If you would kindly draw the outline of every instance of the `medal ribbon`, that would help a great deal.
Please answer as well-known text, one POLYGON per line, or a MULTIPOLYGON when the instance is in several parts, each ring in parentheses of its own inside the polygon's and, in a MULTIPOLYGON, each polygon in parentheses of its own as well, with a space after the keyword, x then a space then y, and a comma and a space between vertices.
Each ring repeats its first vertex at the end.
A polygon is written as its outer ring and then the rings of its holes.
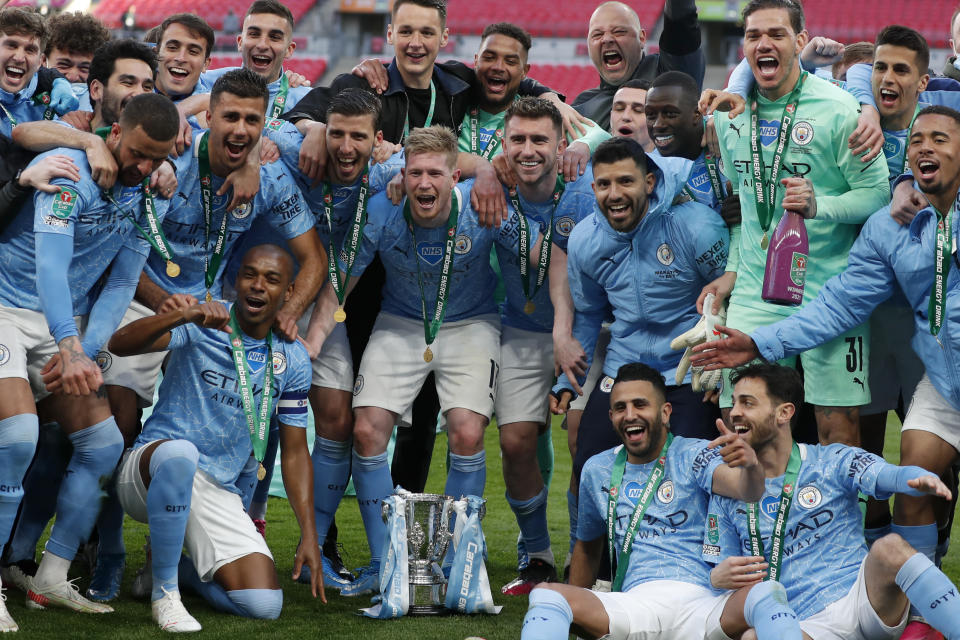
MULTIPOLYGON (((436 87, 432 79, 431 82, 430 89, 431 91, 429 109, 423 126, 427 127, 431 126, 434 113, 437 93, 436 87)), ((404 139, 408 136, 410 131, 409 112, 409 97, 408 99, 408 105, 403 134, 404 139)))
POLYGON ((232 330, 230 337, 230 345, 237 377, 239 392, 255 458, 262 463, 266 451, 272 405, 273 372, 272 329, 266 335, 267 355, 259 414, 255 411, 250 372, 247 363, 242 334, 236 320, 235 307, 231 307, 230 316, 230 326, 232 330))
POLYGON ((403 213, 414 241, 414 259, 416 263, 424 328, 425 342, 429 347, 434 341, 445 316, 450 274, 452 270, 457 223, 460 205, 457 190, 453 189, 451 197, 451 205, 450 212, 446 227, 446 237, 442 259, 442 265, 438 284, 435 310, 432 317, 428 316, 423 285, 422 270, 420 266, 420 258, 417 252, 415 226, 409 209, 409 199, 404 205, 403 213))
POLYGON ((627 458, 626 447, 621 447, 616 456, 612 470, 608 496, 607 521, 609 554, 612 564, 613 558, 617 557, 617 564, 612 585, 612 592, 620 591, 627 571, 629 559, 634 539, 638 531, 644 515, 665 474, 665 463, 668 450, 673 440, 673 435, 668 432, 666 441, 661 451, 657 462, 650 474, 632 515, 618 554, 615 553, 615 536, 616 508, 627 458))
POLYGON ((950 256, 953 251, 952 222, 951 218, 954 211, 960 210, 960 195, 959 193, 953 210, 944 215, 937 213, 934 283, 931 292, 928 307, 928 320, 931 334, 937 336, 941 330, 944 319, 946 296, 946 287, 950 266, 950 256))
POLYGON ((137 222, 136 218, 117 201, 109 191, 102 191, 103 195, 120 214, 130 220, 144 238, 148 241, 151 246, 165 261, 169 262, 173 260, 173 256, 158 220, 153 196, 149 186, 150 179, 148 175, 141 183, 141 190, 143 194, 141 209, 149 230, 145 229, 137 222))
POLYGON ((769 184, 764 180, 763 165, 759 143, 759 117, 757 103, 757 88, 751 90, 750 146, 756 208, 761 228, 766 235, 772 222, 779 180, 778 179, 783 157, 789 143, 794 124, 793 120, 799 103, 801 89, 807 73, 803 71, 788 98, 782 114, 778 137, 778 142, 773 159, 769 184))
POLYGON ((334 212, 332 188, 329 182, 325 182, 323 186, 323 205, 327 217, 330 234, 330 246, 328 252, 328 271, 329 279, 334 290, 341 308, 345 299, 347 283, 360 246, 367 217, 366 207, 368 191, 368 171, 366 168, 361 177, 357 204, 349 231, 345 238, 341 250, 346 252, 346 268, 341 281, 336 255, 340 252, 335 252, 332 222, 334 212))
MULTIPOLYGON (((784 483, 780 498, 778 511, 771 538, 771 550, 769 558, 769 580, 778 581, 780 576, 783 550, 783 540, 786 529, 786 524, 802 461, 798 444, 794 442, 784 477, 784 483)), ((766 557, 759 525, 757 503, 747 503, 747 513, 751 552, 752 555, 766 557)))
POLYGON ((518 192, 515 187, 509 190, 510 202, 518 214, 519 224, 518 256, 520 273, 524 292, 527 300, 531 301, 544 283, 549 267, 555 213, 560 199, 565 189, 565 184, 562 176, 558 175, 552 197, 553 203, 549 224, 545 230, 537 264, 537 273, 535 282, 532 287, 530 281, 530 266, 531 262, 529 254, 530 236, 527 219, 524 214, 518 192))
POLYGON ((201 189, 201 197, 204 215, 205 235, 204 247, 205 273, 205 285, 208 290, 213 286, 225 249, 226 232, 228 213, 224 207, 223 216, 217 234, 212 256, 207 253, 209 243, 212 218, 212 175, 209 160, 207 131, 200 135, 196 145, 201 189))
POLYGON ((282 73, 280 80, 280 87, 270 109, 270 114, 268 121, 278 118, 283 113, 289 89, 289 81, 286 75, 282 73))

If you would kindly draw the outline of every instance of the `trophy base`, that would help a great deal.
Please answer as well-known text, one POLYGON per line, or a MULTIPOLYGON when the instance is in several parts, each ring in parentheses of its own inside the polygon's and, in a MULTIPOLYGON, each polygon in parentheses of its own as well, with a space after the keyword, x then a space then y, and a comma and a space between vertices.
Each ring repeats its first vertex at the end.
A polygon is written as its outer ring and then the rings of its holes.
POLYGON ((408 615, 415 615, 432 616, 445 615, 449 613, 444 604, 445 585, 436 583, 430 584, 417 584, 411 583, 409 587, 410 591, 410 598, 409 602, 408 615))
POLYGON ((442 616, 450 614, 452 612, 443 605, 410 605, 408 611, 407 615, 412 616, 418 615, 423 616, 442 616))

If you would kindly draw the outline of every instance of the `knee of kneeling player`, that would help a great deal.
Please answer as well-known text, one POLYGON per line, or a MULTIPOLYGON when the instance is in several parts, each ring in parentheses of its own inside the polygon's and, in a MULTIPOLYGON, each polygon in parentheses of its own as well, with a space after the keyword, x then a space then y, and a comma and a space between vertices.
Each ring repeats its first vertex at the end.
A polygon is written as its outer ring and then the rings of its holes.
POLYGON ((233 601, 244 617, 256 619, 277 619, 282 611, 283 595, 281 589, 245 589, 243 590, 235 590, 226 592, 231 601, 233 601))
POLYGON ((912 556, 917 552, 909 543, 896 533, 892 533, 884 536, 875 541, 870 549, 869 555, 873 561, 880 563, 890 570, 895 572, 912 556))

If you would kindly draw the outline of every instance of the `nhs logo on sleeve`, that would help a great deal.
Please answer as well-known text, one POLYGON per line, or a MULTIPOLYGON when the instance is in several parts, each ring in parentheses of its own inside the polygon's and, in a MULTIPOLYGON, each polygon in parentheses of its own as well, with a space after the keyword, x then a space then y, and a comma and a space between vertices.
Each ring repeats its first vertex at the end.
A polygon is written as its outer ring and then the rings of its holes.
POLYGON ((775 520, 779 509, 780 500, 779 496, 765 496, 760 503, 760 509, 764 515, 772 520, 775 520))
POLYGON ((430 266, 435 266, 441 262, 444 248, 444 244, 440 242, 419 242, 416 248, 417 255, 430 266))
POLYGON ((759 129, 758 134, 763 146, 769 146, 777 140, 779 134, 780 124, 781 124, 779 120, 767 121, 769 120, 759 119, 759 129))

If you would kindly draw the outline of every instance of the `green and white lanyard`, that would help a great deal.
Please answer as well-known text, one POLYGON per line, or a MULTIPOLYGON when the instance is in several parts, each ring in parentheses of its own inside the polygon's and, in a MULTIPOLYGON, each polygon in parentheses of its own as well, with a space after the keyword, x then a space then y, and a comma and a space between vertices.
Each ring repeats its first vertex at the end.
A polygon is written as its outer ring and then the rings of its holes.
MULTIPOLYGON (((166 263, 166 274, 172 278, 177 277, 180 273, 180 267, 174 261, 174 256, 164 235, 156 213, 156 208, 152 192, 149 185, 151 177, 147 176, 141 183, 141 191, 143 195, 141 209, 147 224, 148 229, 144 229, 137 221, 136 217, 121 205, 108 190, 102 190, 102 194, 120 214, 130 220, 140 233, 148 242, 156 253, 160 255, 166 263)), ((105 140, 111 131, 111 127, 99 127, 94 133, 105 140)))
MULTIPOLYGON (((430 102, 428 112, 423 127, 427 127, 431 126, 434 114, 437 94, 435 83, 431 79, 430 90, 430 102)), ((408 98, 407 113, 405 119, 403 134, 404 141, 410 132, 409 111, 409 96, 408 98)))
POLYGON ((289 81, 285 73, 281 73, 280 83, 280 87, 270 109, 269 117, 267 119, 268 122, 276 119, 283 114, 289 89, 289 81))
POLYGON ((791 138, 803 83, 807 75, 807 71, 803 71, 788 98, 781 117, 777 145, 773 159, 770 181, 764 181, 763 165, 759 143, 758 91, 756 87, 751 91, 750 146, 755 199, 758 217, 763 234, 760 245, 766 251, 769 241, 768 231, 772 221, 779 182, 778 178, 784 154, 791 138))
POLYGON ((425 362, 431 362, 433 358, 433 353, 430 346, 434 341, 445 316, 450 282, 450 275, 452 271, 456 233, 460 206, 458 192, 454 189, 451 196, 451 204, 449 217, 446 226, 446 236, 441 264, 441 271, 438 283, 435 311, 430 317, 427 312, 420 259, 417 252, 415 227, 410 210, 409 199, 404 203, 403 214, 413 238, 414 246, 414 260, 416 264, 424 329, 425 341, 427 346, 423 356, 425 362))
POLYGON ((607 529, 608 545, 611 565, 615 557, 617 562, 611 591, 620 591, 626 574, 634 540, 646 511, 664 477, 666 457, 674 436, 668 432, 666 441, 661 451, 657 462, 650 474, 632 515, 618 554, 615 549, 616 507, 627 459, 626 446, 620 447, 613 465, 608 495, 607 516, 607 529))
MULTIPOLYGON (((19 123, 17 119, 12 115, 5 105, 0 102, 0 107, 10 122, 11 124, 11 129, 15 128, 19 123)), ((47 91, 33 97, 35 104, 42 104, 49 105, 50 99, 50 95, 47 91)), ((45 110, 43 116, 43 120, 52 120, 55 114, 53 109, 48 106, 45 110)))
MULTIPOLYGON (((719 169, 717 161, 708 151, 704 155, 704 162, 714 197, 718 203, 722 202, 724 198, 723 188, 721 182, 719 169)), ((685 185, 682 190, 693 200, 697 200, 689 185, 685 185)))
POLYGON ((531 261, 529 255, 530 238, 529 225, 523 211, 517 188, 513 187, 508 191, 511 203, 518 215, 519 226, 518 255, 519 267, 525 299, 524 312, 531 315, 535 310, 534 297, 544 283, 549 268, 554 220, 556 210, 565 188, 565 184, 562 176, 558 175, 552 197, 553 204, 550 219, 543 238, 537 264, 537 276, 532 286, 530 280, 530 267, 531 261))
MULTIPOLYGON (((786 529, 787 520, 793 496, 796 490, 796 484, 802 462, 799 446, 794 442, 784 477, 777 515, 771 537, 771 547, 769 559, 769 569, 768 580, 779 581, 780 576, 783 550, 783 540, 786 529)), ((759 525, 758 503, 747 503, 747 515, 751 552, 752 556, 761 556, 766 557, 759 525)))
POLYGON ((351 271, 357 255, 362 238, 367 217, 367 201, 369 177, 368 169, 364 169, 360 182, 357 204, 348 234, 345 237, 341 250, 346 253, 346 265, 344 274, 341 280, 333 238, 333 228, 332 223, 334 212, 332 189, 330 182, 323 182, 323 204, 330 234, 330 245, 328 253, 328 277, 338 299, 338 307, 334 314, 335 322, 345 322, 346 316, 343 306, 351 271))
POLYGON ((205 286, 207 290, 206 299, 208 303, 212 298, 210 290, 214 283, 225 249, 227 230, 228 212, 224 209, 212 255, 208 253, 213 208, 212 175, 209 162, 208 141, 207 132, 203 132, 199 137, 196 148, 200 180, 201 198, 203 209, 205 234, 204 247, 205 273, 204 274, 205 286))
MULTIPOLYGON (((471 149, 471 154, 478 155, 487 160, 489 160, 501 147, 504 130, 501 119, 501 126, 497 128, 482 151, 479 148, 479 107, 475 106, 469 111, 469 118, 471 149)), ((513 101, 516 102, 521 98, 517 94, 513 101)))
POLYGON ((265 470, 262 463, 266 452, 272 406, 272 393, 274 379, 272 341, 272 330, 268 331, 266 338, 267 352, 261 402, 259 412, 255 411, 250 371, 247 363, 245 349, 243 345, 243 335, 236 320, 235 307, 231 307, 230 316, 231 337, 230 342, 234 365, 237 375, 238 388, 255 458, 259 461, 258 478, 262 480, 265 475, 265 470))
POLYGON ((931 334, 937 337, 942 327, 945 314, 946 288, 950 267, 950 257, 953 252, 952 219, 954 212, 960 210, 960 194, 958 194, 955 204, 952 210, 943 215, 935 209, 937 217, 934 280, 928 306, 928 320, 931 334))

